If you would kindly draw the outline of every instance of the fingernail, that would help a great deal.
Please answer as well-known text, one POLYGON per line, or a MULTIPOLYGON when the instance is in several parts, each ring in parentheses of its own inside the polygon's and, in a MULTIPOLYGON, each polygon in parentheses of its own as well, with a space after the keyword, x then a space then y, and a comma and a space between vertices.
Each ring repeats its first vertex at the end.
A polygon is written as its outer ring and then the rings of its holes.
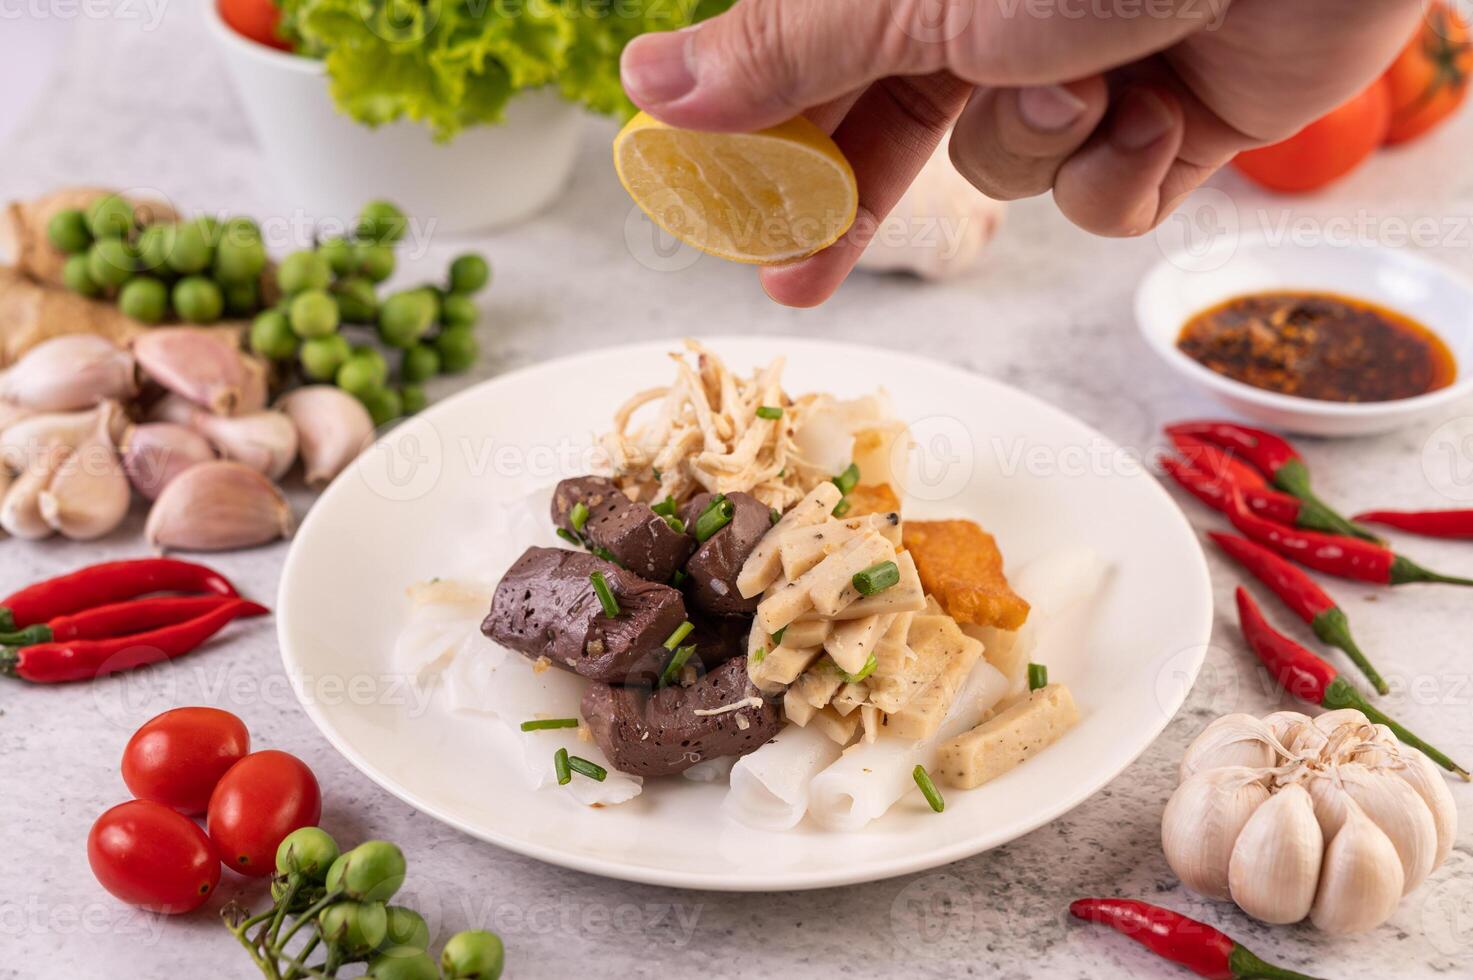
POLYGON ((696 78, 690 66, 688 56, 694 31, 651 33, 634 38, 625 48, 621 60, 621 77, 626 90, 634 101, 643 105, 657 105, 672 102, 687 94, 695 87, 696 78))
POLYGON ((1125 151, 1134 152, 1144 150, 1165 136, 1175 124, 1175 118, 1163 100, 1148 89, 1137 88, 1126 91, 1116 105, 1110 127, 1109 138, 1112 144, 1125 151))
POLYGON ((1055 133, 1068 129, 1083 116, 1088 105, 1065 87, 1056 85, 1023 88, 1018 90, 1018 111, 1023 122, 1032 129, 1046 133, 1055 133))

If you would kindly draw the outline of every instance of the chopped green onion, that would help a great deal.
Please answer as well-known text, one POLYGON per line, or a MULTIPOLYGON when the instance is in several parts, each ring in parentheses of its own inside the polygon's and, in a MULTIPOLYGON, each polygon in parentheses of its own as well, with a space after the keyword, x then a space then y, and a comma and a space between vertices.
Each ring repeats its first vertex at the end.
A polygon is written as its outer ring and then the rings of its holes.
POLYGON ((621 611, 617 601, 602 572, 594 571, 590 577, 593 587, 605 614, 609 618, 616 618, 621 611))
POLYGON ((663 645, 666 650, 670 651, 674 651, 680 644, 694 629, 693 623, 689 621, 685 621, 673 631, 671 635, 665 640, 663 645))
POLYGON ((832 517, 841 518, 849 512, 852 506, 852 502, 846 497, 841 499, 832 512, 832 517))
POLYGON ((785 466, 777 474, 778 478, 785 478, 787 474, 787 470, 785 466))
POLYGON ((706 505, 701 512, 703 514, 710 512, 728 499, 722 494, 714 494, 708 501, 706 505))
POLYGON ((683 534, 686 530, 684 522, 680 518, 673 516, 667 516, 663 518, 665 522, 672 530, 678 534, 683 534))
POLYGON ((767 654, 767 647, 761 646, 750 655, 749 662, 752 664, 760 664, 765 658, 767 654))
POLYGON ((582 546, 583 542, 575 535, 563 527, 557 527, 556 532, 559 537, 577 546, 582 546))
POLYGON ((695 536, 698 542, 704 542, 723 528, 731 521, 734 515, 734 504, 724 497, 720 497, 699 516, 695 524, 695 536))
POLYGON ((944 811, 945 802, 928 773, 923 765, 916 765, 913 771, 913 778, 933 811, 939 813, 944 811))
POLYGON ((871 654, 866 661, 859 672, 852 674, 840 670, 844 678, 847 683, 858 683, 864 680, 872 674, 877 668, 877 658, 875 654, 871 654))
POLYGON ((571 728, 577 728, 580 724, 578 718, 559 718, 557 719, 542 719, 523 722, 520 726, 521 731, 528 732, 543 730, 571 728))
POLYGON ((558 785, 566 785, 571 782, 570 759, 569 754, 566 748, 559 748, 555 754, 554 759, 554 765, 556 778, 558 785))
POLYGON ((780 419, 783 414, 783 408, 775 406, 761 406, 756 409, 756 416, 761 419, 772 420, 780 419))
POLYGON ((667 496, 664 500, 651 505, 651 510, 658 515, 665 517, 675 516, 677 512, 677 505, 672 496, 667 496))
POLYGON ((859 484, 860 476, 860 471, 857 464, 852 463, 842 473, 833 478, 832 482, 839 488, 842 494, 847 495, 859 484))
POLYGON ((589 544, 589 549, 592 554, 601 559, 616 565, 623 567, 622 563, 606 548, 602 546, 589 544))
POLYGON ((1029 663, 1027 669, 1029 691, 1035 691, 1048 686, 1048 671, 1046 665, 1033 663, 1029 663))
POLYGON ((672 576, 672 586, 678 589, 682 587, 689 577, 685 570, 677 569, 672 576))
POLYGON ((605 768, 580 757, 572 756, 567 759, 568 767, 573 771, 600 782, 604 781, 607 777, 608 773, 605 768))
POLYGON ((589 510, 585 503, 579 501, 574 504, 569 513, 569 517, 572 527, 575 532, 582 532, 589 516, 589 510))
POLYGON ((864 569, 852 576, 852 584, 857 591, 866 596, 873 596, 898 584, 900 575, 897 562, 887 560, 864 569))
POLYGON ((661 673, 657 683, 657 687, 666 687, 672 682, 697 648, 695 644, 689 644, 678 648, 661 673))
POLYGON ((773 526, 781 520, 781 512, 775 507, 770 509, 770 522, 773 526))
POLYGON ((657 481, 662 481, 662 471, 657 467, 654 468, 652 468, 652 472, 653 478, 657 481))
POLYGON ((774 645, 780 645, 786 630, 786 625, 771 635, 771 640, 774 645))

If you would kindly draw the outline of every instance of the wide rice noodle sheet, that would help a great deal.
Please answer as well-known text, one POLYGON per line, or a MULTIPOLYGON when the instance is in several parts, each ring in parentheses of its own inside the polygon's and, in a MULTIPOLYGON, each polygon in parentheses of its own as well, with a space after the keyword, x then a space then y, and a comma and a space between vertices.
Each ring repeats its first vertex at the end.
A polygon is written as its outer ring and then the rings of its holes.
POLYGON ((730 789, 722 804, 724 812, 739 823, 761 830, 778 831, 791 829, 801 821, 808 808, 810 783, 815 776, 839 759, 842 749, 817 727, 801 727, 790 723, 769 742, 737 761, 731 772, 730 789))

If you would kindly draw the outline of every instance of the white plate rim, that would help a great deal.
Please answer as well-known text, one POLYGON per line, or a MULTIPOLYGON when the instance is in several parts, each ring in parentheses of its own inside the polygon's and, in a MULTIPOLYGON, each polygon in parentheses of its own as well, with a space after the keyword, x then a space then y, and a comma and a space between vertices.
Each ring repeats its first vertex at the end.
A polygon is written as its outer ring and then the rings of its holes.
MULTIPOLYGON (((992 840, 984 831, 971 838, 915 856, 902 856, 848 868, 779 873, 781 880, 729 879, 719 875, 650 867, 560 850, 475 826, 401 786, 348 743, 298 683, 303 666, 292 654, 289 639, 297 612, 289 597, 299 562, 297 542, 305 538, 368 455, 367 450, 320 495, 298 527, 282 569, 277 598, 277 635, 283 667, 301 706, 322 735, 345 759, 382 789, 421 812, 476 839, 555 866, 612 879, 666 887, 725 892, 781 892, 809 890, 865 883, 938 868, 980 854, 1037 830, 1081 804, 1130 767, 1150 747, 1179 712, 1194 685, 1210 642, 1214 608, 1206 557, 1188 519, 1158 480, 1144 469, 1141 474, 1194 545, 1195 570, 1205 585, 1192 616, 1198 654, 1183 673, 1186 681, 1161 702, 1162 712, 1139 748, 1113 772, 1099 772, 1079 781, 1058 803, 1039 812, 1024 825, 992 840)), ((1000 388, 1032 403, 1035 409, 1081 428, 1110 447, 1117 444, 1084 421, 1030 393, 987 376, 912 353, 877 346, 809 338, 782 337, 770 339, 789 348, 801 346, 836 355, 845 353, 876 354, 913 368, 953 375, 967 383, 1000 388)), ((583 348, 576 353, 533 363, 492 377, 445 398, 419 414, 430 423, 462 400, 478 397, 480 389, 529 373, 545 371, 592 354, 678 350, 686 338, 677 337, 583 348)), ((715 335, 698 337, 703 345, 718 350, 727 344, 752 342, 752 336, 715 335)), ((392 429, 377 441, 383 443, 395 438, 392 429)))

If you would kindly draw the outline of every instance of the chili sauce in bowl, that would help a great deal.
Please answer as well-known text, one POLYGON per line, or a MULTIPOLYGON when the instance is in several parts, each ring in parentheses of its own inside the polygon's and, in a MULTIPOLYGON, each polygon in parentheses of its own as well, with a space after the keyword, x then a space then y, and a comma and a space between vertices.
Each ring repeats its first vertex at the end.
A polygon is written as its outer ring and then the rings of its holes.
POLYGON ((1269 291, 1238 295, 1191 316, 1182 328, 1175 345, 1181 352, 1216 373, 1253 387, 1279 394, 1330 402, 1373 403, 1413 398, 1452 385, 1458 371, 1453 353, 1438 335, 1415 319, 1373 302, 1327 292, 1269 291))

